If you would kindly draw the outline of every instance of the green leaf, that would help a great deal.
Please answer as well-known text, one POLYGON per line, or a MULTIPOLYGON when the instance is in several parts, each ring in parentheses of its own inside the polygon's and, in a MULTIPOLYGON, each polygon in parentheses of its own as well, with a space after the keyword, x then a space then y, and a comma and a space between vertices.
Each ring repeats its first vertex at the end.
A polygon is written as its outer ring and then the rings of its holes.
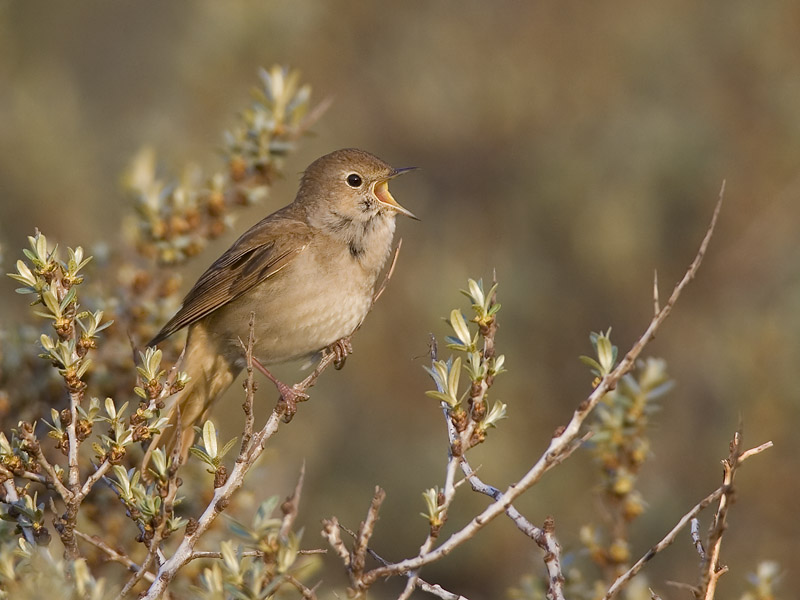
POLYGON ((202 434, 204 447, 206 451, 211 458, 217 458, 218 454, 216 430, 213 421, 209 420, 204 423, 202 434))

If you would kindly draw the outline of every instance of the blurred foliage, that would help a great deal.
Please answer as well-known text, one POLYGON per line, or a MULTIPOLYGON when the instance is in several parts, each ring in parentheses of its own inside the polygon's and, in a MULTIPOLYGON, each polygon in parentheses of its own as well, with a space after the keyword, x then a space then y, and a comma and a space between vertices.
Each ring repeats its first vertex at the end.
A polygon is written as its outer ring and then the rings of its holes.
MULTIPOLYGON (((741 417, 748 442, 776 441, 761 468, 741 471, 741 501, 722 550, 733 572, 721 580, 721 592, 732 597, 756 557, 780 560, 797 555, 800 528, 792 517, 799 491, 796 425, 800 418, 795 366, 800 360, 798 249, 800 130, 800 38, 796 34, 800 5, 789 0, 646 4, 622 0, 595 6, 580 2, 427 4, 417 0, 392 6, 281 0, 269 3, 197 1, 192 8, 146 0, 135 4, 6 2, 0 5, 0 251, 2 272, 9 272, 26 235, 38 227, 54 239, 81 243, 96 260, 85 267, 90 275, 109 264, 141 259, 135 251, 123 251, 118 226, 137 197, 119 194, 119 175, 142 146, 156 147, 161 158, 151 173, 174 204, 181 200, 169 191, 183 186, 188 205, 210 199, 218 170, 212 154, 220 132, 241 126, 232 119, 259 66, 283 60, 298 66, 321 94, 336 99, 313 139, 285 164, 288 182, 277 178, 257 209, 237 205, 236 231, 291 200, 297 174, 311 159, 339 146, 361 146, 397 164, 421 165, 423 175, 397 191, 424 221, 400 227, 406 243, 391 285, 355 341, 355 352, 343 374, 323 380, 317 393, 337 400, 318 403, 276 443, 277 460, 266 458, 271 493, 292 481, 302 458, 307 461, 311 488, 304 516, 310 528, 331 512, 354 524, 362 517, 359 502, 378 480, 387 488, 383 527, 406 522, 407 508, 419 503, 417 477, 435 479, 444 460, 443 441, 430 401, 408 392, 428 385, 409 365, 423 359, 429 326, 449 305, 449 293, 470 273, 497 270, 504 286, 504 327, 499 332, 507 356, 525 358, 503 377, 499 394, 514 402, 514 418, 503 422, 504 435, 475 449, 494 480, 511 482, 587 392, 587 382, 576 360, 586 332, 613 324, 616 342, 624 349, 650 317, 652 270, 657 267, 663 295, 694 252, 722 178, 729 179, 722 219, 701 272, 652 348, 668 361, 677 390, 649 434, 650 466, 636 481, 649 506, 630 536, 635 556, 717 480, 716 458, 741 417), (397 470, 387 469, 411 431, 415 440, 397 470), (182 170, 186 156, 202 166, 182 170)), ((94 370, 90 382, 99 397, 123 397, 133 386, 131 342, 139 347, 176 307, 182 291, 236 234, 231 230, 197 259, 155 282, 137 266, 119 273, 119 285, 93 276, 84 285, 87 310, 103 312, 121 332, 106 340, 104 350, 122 362, 94 370), (147 310, 126 315, 118 300, 134 293, 147 310)), ((39 337, 8 280, 0 299, 0 422, 3 430, 63 406, 63 379, 21 341, 39 337)), ((495 580, 511 581, 538 561, 522 538, 487 531, 480 551, 464 551, 455 570, 435 571, 443 586, 458 580, 466 596, 498 597, 495 580)), ((565 505, 560 498, 577 495, 597 469, 587 457, 550 479, 520 508, 542 517, 558 505, 559 537, 567 550, 581 548, 579 527, 594 500, 565 505)), ((696 570, 694 555, 673 550, 649 565, 652 583, 696 570)), ((402 525, 389 537, 399 552, 415 549, 420 532, 402 525)), ((800 588, 797 572, 785 572, 784 589, 800 588)), ((129 240, 147 232, 134 222, 123 227, 129 240)), ((178 340, 164 352, 170 362, 179 354, 178 340)), ((481 503, 477 499, 459 515, 467 519, 481 503)))
MULTIPOLYGON (((178 513, 183 498, 176 495, 182 484, 172 457, 159 448, 154 450, 146 473, 132 466, 140 457, 130 458, 130 450, 163 430, 168 420, 160 415, 166 399, 185 387, 187 374, 162 368, 162 350, 149 347, 139 353, 136 386, 129 376, 120 376, 114 397, 101 402, 87 382, 95 370, 122 370, 131 362, 128 352, 119 352, 122 336, 141 338, 156 317, 158 305, 174 300, 175 288, 164 294, 162 284, 148 287, 122 280, 122 294, 112 306, 124 317, 136 313, 140 320, 127 319, 127 325, 141 324, 141 330, 114 328, 103 310, 85 310, 84 303, 109 305, 101 286, 84 294, 84 270, 94 257, 84 255, 83 247, 67 248, 67 257, 37 229, 9 277, 21 285, 16 292, 33 297, 32 314, 52 322, 41 335, 25 330, 31 337, 15 351, 24 354, 37 339, 41 358, 63 379, 61 394, 36 397, 37 408, 50 418, 19 420, 27 411, 17 409, 21 398, 14 386, 27 380, 8 370, 9 356, 3 355, 3 388, 8 416, 17 419, 16 427, 0 433, 0 482, 3 486, 1 519, 17 524, 0 539, 0 562, 4 565, 2 593, 30 598, 32 589, 23 579, 37 582, 51 569, 60 575, 67 593, 77 597, 102 597, 104 586, 127 591, 139 580, 119 581, 93 578, 103 563, 87 560, 77 541, 86 541, 123 563, 136 553, 137 541, 148 549, 139 574, 146 570, 166 539, 178 529, 197 527, 178 513), (85 515, 95 513, 86 498, 102 479, 119 499, 118 512, 126 514, 138 531, 137 535, 92 540, 82 531, 85 515), (52 560, 48 522, 52 523, 64 548, 65 562, 52 560), (40 422, 55 444, 46 442, 40 422), (39 486, 46 495, 46 502, 39 502, 39 486), (128 410, 134 397, 138 397, 138 407, 128 410), (64 389, 70 401, 62 410, 64 389)), ((310 97, 310 86, 299 86, 298 74, 276 66, 260 73, 262 86, 251 109, 242 114, 243 125, 227 136, 231 177, 214 176, 211 194, 188 189, 185 185, 166 185, 152 177, 152 160, 137 159, 129 186, 138 192, 133 204, 139 223, 135 236, 104 264, 106 277, 113 280, 119 273, 140 269, 133 281, 157 281, 173 277, 162 265, 182 263, 219 233, 216 219, 230 210, 225 197, 256 199, 268 192, 270 178, 280 171, 281 160, 316 117, 303 119, 310 97)), ((223 572, 218 565, 199 577, 209 594, 233 593, 238 597, 274 597, 298 559, 299 536, 279 520, 279 537, 264 514, 274 509, 274 502, 259 511, 252 529, 240 525, 235 530, 257 546, 247 558, 229 542, 222 542, 223 572)), ((223 485, 228 474, 222 460, 236 439, 218 448, 215 424, 207 420, 192 454, 212 468, 214 489, 223 485)), ((196 496, 201 488, 193 481, 182 490, 196 496)), ((115 517, 106 513, 97 524, 104 529, 115 517)), ((66 205, 64 209, 80 217, 80 208, 66 205)), ((303 590, 299 580, 291 580, 291 587, 303 590)))

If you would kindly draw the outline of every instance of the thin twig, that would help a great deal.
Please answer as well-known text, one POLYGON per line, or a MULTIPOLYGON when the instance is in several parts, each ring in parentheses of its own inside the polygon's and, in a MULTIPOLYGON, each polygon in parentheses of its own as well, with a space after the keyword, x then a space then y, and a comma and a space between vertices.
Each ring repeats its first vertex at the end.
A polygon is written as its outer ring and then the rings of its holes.
POLYGON ((43 475, 29 471, 23 470, 14 473, 0 463, 0 475, 8 480, 18 477, 41 484, 48 488, 53 489, 56 487, 52 484, 48 478, 43 475))
MULTIPOLYGON (((118 596, 119 600, 125 597, 142 579, 152 564, 160 566, 165 561, 160 547, 162 542, 170 533, 166 529, 170 520, 174 514, 174 505, 179 487, 178 482, 178 472, 181 462, 181 457, 177 455, 181 440, 179 439, 173 451, 173 459, 168 470, 166 484, 166 493, 160 506, 160 512, 156 526, 151 537, 145 537, 145 542, 148 546, 148 553, 142 564, 141 570, 134 574, 125 585, 118 596)), ((180 413, 178 413, 176 427, 183 433, 180 423, 180 413)))
MULTIPOLYGON (((222 551, 194 551, 190 557, 190 561, 201 559, 223 559, 222 551)), ((265 557, 269 553, 259 550, 243 550, 240 556, 247 557, 265 557)), ((327 554, 327 549, 298 550, 298 555, 327 554)))
MULTIPOLYGON (((6 496, 5 501, 10 504, 20 501, 13 478, 4 481, 3 484, 6 496)), ((31 526, 22 524, 18 522, 18 524, 21 529, 26 540, 32 545, 36 545, 35 537, 31 526)))
MULTIPOLYGON (((267 442, 278 430, 282 416, 273 410, 263 428, 252 436, 251 442, 245 452, 241 453, 224 484, 214 490, 214 495, 197 521, 191 533, 187 533, 171 557, 160 566, 157 578, 142 597, 146 600, 155 600, 161 597, 169 584, 181 567, 192 559, 194 548, 200 538, 208 529, 217 517, 228 505, 232 496, 243 485, 244 477, 263 452, 267 442)), ((330 352, 323 356, 313 373, 294 388, 299 391, 310 388, 319 376, 335 358, 335 354, 330 352)), ((385 276, 381 288, 385 287, 391 277, 393 265, 385 276)), ((399 251, 399 246, 392 261, 394 265, 399 251)), ((372 304, 378 299, 374 296, 372 304)))
POLYGON ((373 296, 372 304, 373 306, 384 292, 394 272, 398 258, 402 245, 402 238, 399 238, 389 267, 380 286, 373 296))
POLYGON ((690 535, 693 543, 698 554, 703 561, 705 560, 706 556, 705 550, 703 544, 700 534, 700 521, 696 518, 691 519, 690 531, 690 535))
POLYGON ((72 492, 64 485, 52 465, 45 456, 41 448, 40 442, 36 438, 33 432, 33 428, 23 425, 20 429, 21 434, 27 443, 29 448, 35 456, 39 465, 44 469, 49 481, 65 503, 69 501, 72 496, 72 492))
POLYGON ((81 502, 88 494, 96 483, 103 477, 112 466, 107 457, 86 480, 83 485, 77 497, 78 502, 81 502))
POLYGON ((296 485, 292 495, 280 506, 284 514, 281 525, 280 532, 281 539, 287 539, 294 523, 299 512, 299 504, 305 476, 305 462, 303 462, 300 471, 296 485))
POLYGON ((706 554, 701 573, 700 583, 698 587, 700 592, 698 596, 706 600, 713 600, 718 580, 729 569, 719 564, 722 538, 727 525, 727 515, 730 504, 736 470, 739 465, 742 451, 742 438, 741 431, 736 431, 730 445, 729 457, 722 462, 724 472, 723 484, 728 490, 720 497, 718 508, 711 525, 707 543, 708 550, 706 554))
POLYGON ((563 587, 565 580, 561 567, 561 548, 555 536, 555 525, 553 516, 548 516, 545 521, 542 531, 542 535, 534 540, 545 552, 544 560, 548 575, 548 598, 551 600, 566 600, 563 587))
POLYGON ((244 384, 245 394, 245 399, 242 407, 245 414, 245 422, 239 456, 236 460, 243 460, 253 435, 254 421, 253 406, 255 391, 253 360, 254 362, 253 353, 255 337, 254 333, 255 329, 255 312, 251 312, 250 315, 248 339, 247 345, 244 344, 240 338, 239 342, 245 352, 246 362, 246 376, 244 384))
POLYGON ((652 319, 644 332, 613 371, 604 377, 592 393, 575 411, 568 425, 556 435, 543 455, 516 484, 508 488, 501 497, 435 549, 425 554, 404 560, 387 567, 379 567, 365 574, 363 583, 368 586, 376 579, 409 571, 438 560, 469 539, 504 511, 513 502, 540 479, 573 444, 580 434, 580 430, 586 418, 608 392, 616 387, 620 379, 632 369, 636 360, 669 315, 684 289, 695 276, 701 264, 714 230, 721 207, 724 189, 724 183, 709 225, 695 257, 682 278, 676 285, 665 306, 652 319))
POLYGON ((362 575, 364 571, 366 563, 366 555, 369 542, 373 534, 375 525, 378 519, 378 513, 386 495, 384 490, 377 485, 365 519, 360 526, 354 542, 350 567, 351 576, 354 585, 357 592, 365 592, 368 587, 362 586, 362 575))
POLYGON ((328 96, 320 102, 307 113, 292 135, 287 136, 290 140, 299 138, 303 135, 306 134, 310 127, 322 117, 325 112, 329 109, 333 102, 334 98, 333 96, 328 96))
MULTIPOLYGON (((113 561, 125 565, 131 572, 137 572, 142 568, 127 556, 118 552, 96 536, 91 536, 75 529, 75 535, 79 538, 89 543, 102 551, 113 561)), ((155 575, 150 572, 145 572, 143 578, 149 582, 154 581, 155 575)))
MULTIPOLYGON (((417 587, 421 590, 445 600, 468 600, 465 596, 448 591, 443 588, 438 584, 432 584, 417 576, 415 579, 417 587)), ((367 548, 367 552, 378 562, 385 566, 390 565, 389 561, 387 561, 370 548, 367 548)), ((356 533, 343 526, 338 526, 355 539, 356 533)), ((407 573, 408 578, 411 579, 412 573, 407 573)))
POLYGON ((659 291, 658 284, 658 274, 657 270, 654 270, 653 294, 654 306, 654 314, 657 315, 660 311, 659 291))
MULTIPOLYGON (((723 485, 698 503, 687 513, 682 517, 669 533, 646 553, 625 573, 619 576, 605 594, 602 600, 609 600, 641 570, 645 564, 657 554, 673 543, 681 530, 705 508, 729 492, 731 486, 723 485)), ((771 441, 742 453, 738 456, 737 465, 741 465, 745 459, 764 451, 772 446, 771 441)))
POLYGON ((679 533, 691 520, 704 509, 724 494, 726 488, 722 486, 707 496, 692 508, 689 512, 684 515, 662 540, 648 550, 631 568, 616 579, 604 596, 602 600, 609 600, 627 584, 644 566, 647 562, 674 542, 679 533))
POLYGON ((330 519, 322 519, 323 529, 321 534, 324 539, 326 539, 333 549, 343 562, 345 567, 349 569, 352 562, 350 553, 341 538, 341 526, 335 516, 330 519))
POLYGON ((170 581, 174 578, 178 570, 191 559, 192 552, 199 539, 208 529, 217 517, 227 506, 233 494, 241 487, 245 475, 260 456, 264 449, 266 443, 278 429, 280 422, 280 416, 273 411, 262 429, 254 435, 250 448, 247 453, 244 461, 235 463, 227 480, 223 485, 215 489, 213 497, 199 518, 193 531, 185 536, 171 557, 161 565, 157 578, 143 597, 148 600, 155 600, 161 597, 170 581))
POLYGON ((282 575, 282 576, 285 581, 295 587, 301 594, 304 600, 317 600, 316 589, 319 585, 318 584, 312 588, 309 588, 290 574, 286 573, 282 575))

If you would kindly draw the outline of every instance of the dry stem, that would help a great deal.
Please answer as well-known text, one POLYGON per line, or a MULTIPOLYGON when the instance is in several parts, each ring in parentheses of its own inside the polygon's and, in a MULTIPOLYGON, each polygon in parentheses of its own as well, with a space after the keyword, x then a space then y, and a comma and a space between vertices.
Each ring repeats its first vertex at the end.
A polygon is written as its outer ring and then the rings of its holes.
MULTIPOLYGON (((732 486, 724 481, 723 485, 703 499, 684 515, 666 536, 639 559, 628 571, 617 578, 602 599, 609 600, 640 571, 649 560, 674 542, 679 532, 689 523, 704 509, 712 503, 730 493, 732 486)), ((773 442, 767 442, 759 446, 737 455, 736 466, 740 465, 745 459, 755 455, 771 447, 773 442)))
POLYGON ((631 370, 644 348, 653 338, 670 313, 684 289, 697 273, 713 233, 722 204, 724 189, 724 182, 711 220, 697 253, 681 280, 676 285, 666 304, 652 319, 644 332, 613 371, 604 377, 589 396, 575 411, 568 425, 552 439, 546 451, 519 481, 510 487, 494 502, 462 528, 433 550, 388 566, 379 567, 364 574, 363 583, 367 587, 379 578, 407 572, 438 560, 471 538, 491 521, 507 510, 515 500, 534 484, 569 452, 580 435, 581 426, 594 408, 610 390, 614 389, 621 378, 631 370))

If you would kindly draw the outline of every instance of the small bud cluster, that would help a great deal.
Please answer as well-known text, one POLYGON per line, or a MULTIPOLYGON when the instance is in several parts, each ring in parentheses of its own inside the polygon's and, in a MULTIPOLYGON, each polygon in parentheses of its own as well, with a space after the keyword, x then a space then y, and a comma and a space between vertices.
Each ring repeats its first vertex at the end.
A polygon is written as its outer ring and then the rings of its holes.
MULTIPOLYGON (((497 375, 504 372, 505 356, 495 354, 496 315, 501 306, 496 301, 497 283, 486 294, 481 280, 468 279, 468 290, 460 290, 470 301, 474 316, 468 321, 459 309, 453 309, 447 322, 454 333, 446 337, 447 347, 457 353, 446 360, 439 360, 434 356, 431 366, 425 368, 437 386, 435 390, 427 391, 426 395, 441 402, 452 428, 450 442, 452 456, 462 456, 466 451, 485 440, 489 429, 495 427, 500 420, 506 417, 507 405, 497 400, 490 407, 488 393, 497 375), (460 384, 462 372, 466 373, 470 384, 462 389, 460 384)), ((441 492, 434 487, 423 493, 427 511, 422 515, 429 520, 432 535, 437 535, 446 517, 445 502, 441 492)))
MULTIPOLYGON (((644 512, 646 505, 640 493, 635 487, 637 475, 650 454, 648 431, 651 416, 660 408, 656 401, 672 388, 672 383, 667 374, 665 360, 649 358, 637 363, 635 371, 623 377, 615 389, 607 393, 592 414, 589 423, 591 436, 587 446, 600 470, 601 482, 600 493, 609 526, 605 533, 587 524, 581 531, 581 539, 593 561, 608 570, 609 575, 615 577, 629 566, 631 555, 629 544, 629 524, 644 512)), ((590 366, 595 377, 594 386, 616 366, 617 348, 610 341, 610 328, 606 333, 592 333, 590 339, 596 352, 596 358, 581 357, 582 362, 590 366)))

